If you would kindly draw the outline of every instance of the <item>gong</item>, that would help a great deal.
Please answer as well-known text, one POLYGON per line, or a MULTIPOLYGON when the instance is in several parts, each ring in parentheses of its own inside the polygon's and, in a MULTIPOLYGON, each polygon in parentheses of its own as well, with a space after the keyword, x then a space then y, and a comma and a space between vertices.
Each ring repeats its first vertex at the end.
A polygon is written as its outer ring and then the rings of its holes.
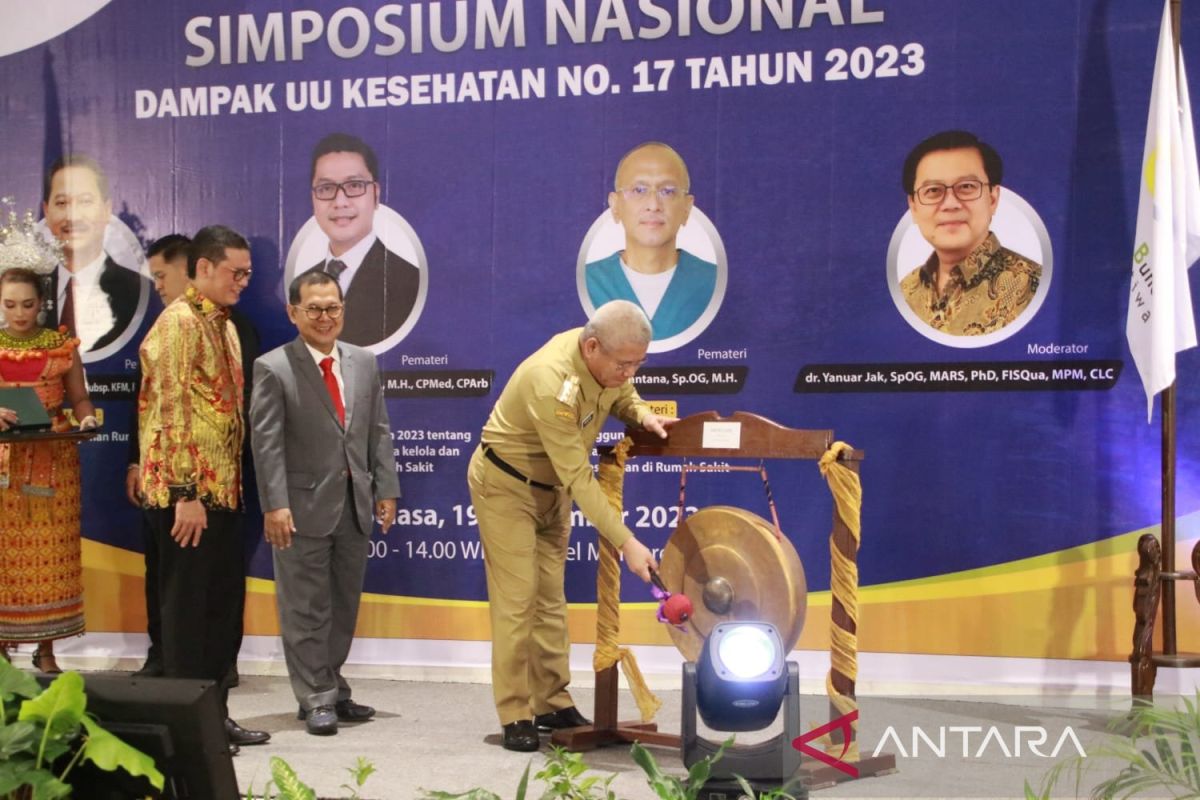
POLYGON ((777 628, 785 646, 785 654, 793 649, 802 631, 807 603, 805 575, 798 554, 789 540, 777 538, 772 525, 753 513, 731 506, 709 506, 687 517, 670 536, 661 559, 659 574, 670 592, 687 594, 695 610, 684 630, 668 625, 669 633, 678 650, 690 661, 698 660, 706 637, 718 623, 734 621, 770 622, 777 628))

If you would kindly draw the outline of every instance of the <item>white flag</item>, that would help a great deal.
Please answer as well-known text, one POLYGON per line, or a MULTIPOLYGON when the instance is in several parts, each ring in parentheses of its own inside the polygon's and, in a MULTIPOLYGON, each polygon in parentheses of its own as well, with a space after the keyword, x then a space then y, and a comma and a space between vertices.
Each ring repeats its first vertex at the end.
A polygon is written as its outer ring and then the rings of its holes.
POLYGON ((1148 397, 1148 421, 1152 415, 1154 396, 1171 385, 1175 379, 1175 353, 1196 346, 1196 333, 1187 270, 1200 256, 1200 182, 1190 105, 1181 53, 1177 59, 1172 35, 1168 0, 1164 6, 1154 74, 1142 169, 1126 333, 1131 353, 1148 397))

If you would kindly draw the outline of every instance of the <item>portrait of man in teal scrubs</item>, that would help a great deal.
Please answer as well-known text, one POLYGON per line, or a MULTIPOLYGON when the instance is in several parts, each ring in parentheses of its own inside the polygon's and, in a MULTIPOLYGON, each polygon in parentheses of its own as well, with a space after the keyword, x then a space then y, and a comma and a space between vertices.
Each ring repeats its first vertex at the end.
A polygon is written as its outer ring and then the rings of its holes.
POLYGON ((718 266, 677 246, 676 240, 680 227, 686 224, 694 206, 688 170, 681 156, 667 144, 651 142, 636 146, 621 159, 608 203, 612 218, 624 229, 624 248, 604 258, 587 263, 584 272, 588 299, 596 308, 614 299, 628 300, 640 305, 652 322, 654 342, 670 339, 690 329, 709 307, 718 283, 718 266))

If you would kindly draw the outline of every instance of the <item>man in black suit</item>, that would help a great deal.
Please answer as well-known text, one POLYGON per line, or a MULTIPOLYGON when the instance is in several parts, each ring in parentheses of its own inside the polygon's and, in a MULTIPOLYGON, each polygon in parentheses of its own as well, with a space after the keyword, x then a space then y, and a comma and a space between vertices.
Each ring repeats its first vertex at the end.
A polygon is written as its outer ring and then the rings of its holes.
POLYGON ((419 268, 386 248, 373 229, 375 211, 379 204, 378 160, 373 149, 357 137, 343 133, 333 133, 322 139, 314 148, 310 178, 314 218, 330 242, 326 257, 306 272, 323 271, 334 277, 343 292, 347 309, 341 341, 365 347, 383 342, 403 325, 413 311, 420 284, 419 268))
POLYGON ((80 339, 80 352, 98 351, 117 341, 135 321, 134 317, 141 293, 149 290, 149 282, 141 275, 116 263, 103 249, 104 236, 112 211, 108 180, 100 166, 89 156, 71 153, 56 160, 46 173, 43 190, 43 211, 48 229, 63 245, 64 262, 51 276, 46 326, 62 325, 80 339))

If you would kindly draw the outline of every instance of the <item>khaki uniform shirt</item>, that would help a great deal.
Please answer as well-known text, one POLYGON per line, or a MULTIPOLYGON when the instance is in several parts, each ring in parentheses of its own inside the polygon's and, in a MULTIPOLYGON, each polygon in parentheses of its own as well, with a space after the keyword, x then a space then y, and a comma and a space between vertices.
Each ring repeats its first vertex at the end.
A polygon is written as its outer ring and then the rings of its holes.
POLYGON ((999 330, 1014 320, 1029 304, 1037 290, 1042 270, 1040 265, 1000 245, 994 233, 989 233, 985 240, 951 271, 952 275, 943 292, 937 289, 939 262, 935 251, 925 264, 909 273, 900 283, 901 290, 909 305, 919 318, 934 328, 950 335, 981 335, 999 330))
POLYGON ((619 548, 632 534, 604 495, 594 475, 590 455, 601 428, 610 414, 628 425, 638 425, 650 410, 629 381, 617 388, 603 388, 594 380, 579 351, 580 327, 557 335, 518 366, 501 394, 483 429, 481 442, 526 477, 546 484, 561 485, 604 538, 619 548))

